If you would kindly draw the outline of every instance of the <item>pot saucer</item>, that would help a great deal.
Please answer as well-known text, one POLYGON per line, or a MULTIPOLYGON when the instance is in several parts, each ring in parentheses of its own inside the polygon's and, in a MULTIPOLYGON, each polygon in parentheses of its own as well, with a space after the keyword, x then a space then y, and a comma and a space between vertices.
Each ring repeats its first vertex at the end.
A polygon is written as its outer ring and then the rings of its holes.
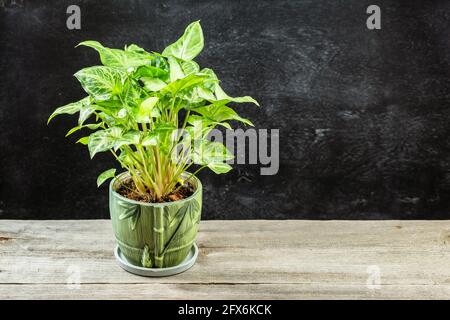
POLYGON ((128 261, 126 257, 122 253, 119 247, 120 246, 116 246, 114 253, 116 259, 121 267, 128 272, 142 276, 153 277, 161 277, 173 275, 183 272, 187 270, 193 266, 197 258, 198 254, 198 246, 194 243, 190 251, 184 261, 177 265, 172 267, 162 268, 146 268, 141 266, 137 266, 128 261))

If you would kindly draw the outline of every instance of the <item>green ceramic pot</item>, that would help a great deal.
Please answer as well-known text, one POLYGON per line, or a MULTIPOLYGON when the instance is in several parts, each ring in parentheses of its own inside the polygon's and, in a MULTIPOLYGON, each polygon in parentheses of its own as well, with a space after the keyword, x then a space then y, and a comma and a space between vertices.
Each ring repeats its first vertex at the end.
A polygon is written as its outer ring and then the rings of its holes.
MULTIPOLYGON (((147 203, 135 201, 122 196, 115 191, 119 184, 119 179, 123 181, 129 177, 129 173, 123 173, 111 181, 109 191, 109 201, 110 213, 114 234, 121 251, 128 261, 138 266, 150 268, 162 268, 175 266, 181 263, 189 253, 196 238, 201 216, 202 198, 202 184, 195 176, 190 180, 195 189, 194 194, 185 199, 173 202, 161 203, 147 203)), ((184 173, 182 177, 187 178, 190 173, 184 173)))

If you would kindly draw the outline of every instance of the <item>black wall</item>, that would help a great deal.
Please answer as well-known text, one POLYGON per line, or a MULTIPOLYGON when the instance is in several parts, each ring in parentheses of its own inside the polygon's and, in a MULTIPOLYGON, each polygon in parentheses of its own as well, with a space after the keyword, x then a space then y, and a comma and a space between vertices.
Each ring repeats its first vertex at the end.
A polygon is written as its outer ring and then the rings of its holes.
POLYGON ((207 219, 278 218, 303 218, 307 219, 450 218, 449 192, 450 188, 450 100, 450 1, 393 1, 335 0, 269 1, 259 0, 233 1, 130 1, 120 0, 98 1, 0 1, 0 218, 67 219, 108 217, 106 185, 97 190, 95 180, 100 172, 114 164, 110 156, 102 154, 90 161, 86 147, 72 144, 78 137, 64 138, 65 132, 76 123, 76 117, 59 117, 47 128, 46 119, 55 107, 80 99, 84 93, 72 74, 81 68, 98 63, 97 53, 87 48, 73 49, 78 42, 89 39, 97 40, 108 46, 120 47, 128 43, 136 43, 147 49, 159 51, 178 37, 189 22, 200 19, 205 33, 205 49, 198 59, 200 65, 214 68, 223 81, 223 86, 232 95, 249 94, 259 100, 263 108, 247 105, 236 108, 241 114, 253 120, 257 128, 280 128, 280 172, 274 176, 259 176, 259 165, 236 166, 232 173, 219 176, 206 172, 200 175, 205 188, 203 217, 207 219), (382 12, 382 30, 371 31, 366 28, 366 7, 371 4, 380 5, 382 12), (66 7, 74 3, 81 7, 83 29, 70 31, 66 27, 66 7))

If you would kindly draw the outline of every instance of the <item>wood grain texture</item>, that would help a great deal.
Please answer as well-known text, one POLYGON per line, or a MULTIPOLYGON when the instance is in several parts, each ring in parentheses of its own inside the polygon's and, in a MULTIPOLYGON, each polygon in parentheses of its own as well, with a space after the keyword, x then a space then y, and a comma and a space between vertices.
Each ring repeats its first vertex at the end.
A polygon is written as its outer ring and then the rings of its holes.
POLYGON ((0 299, 76 299, 127 299, 131 297, 141 299, 358 299, 450 299, 450 221, 298 221, 290 220, 202 221, 197 242, 200 248, 198 261, 192 269, 179 275, 163 278, 144 278, 127 273, 118 266, 111 252, 115 245, 109 220, 24 221, 14 220, 0 220, 0 299), (371 280, 376 278, 379 269, 379 284, 371 280))

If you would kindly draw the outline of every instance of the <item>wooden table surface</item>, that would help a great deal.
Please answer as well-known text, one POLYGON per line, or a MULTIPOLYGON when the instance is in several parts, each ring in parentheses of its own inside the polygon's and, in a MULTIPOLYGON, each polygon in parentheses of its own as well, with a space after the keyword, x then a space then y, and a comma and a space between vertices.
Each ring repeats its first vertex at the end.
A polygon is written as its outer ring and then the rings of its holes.
POLYGON ((128 273, 120 268, 113 257, 114 242, 110 220, 44 221, 0 220, 0 299, 180 299, 425 299, 450 298, 450 221, 324 221, 284 220, 202 221, 197 242, 200 250, 197 262, 190 270, 176 276, 161 278, 145 278, 128 273))

